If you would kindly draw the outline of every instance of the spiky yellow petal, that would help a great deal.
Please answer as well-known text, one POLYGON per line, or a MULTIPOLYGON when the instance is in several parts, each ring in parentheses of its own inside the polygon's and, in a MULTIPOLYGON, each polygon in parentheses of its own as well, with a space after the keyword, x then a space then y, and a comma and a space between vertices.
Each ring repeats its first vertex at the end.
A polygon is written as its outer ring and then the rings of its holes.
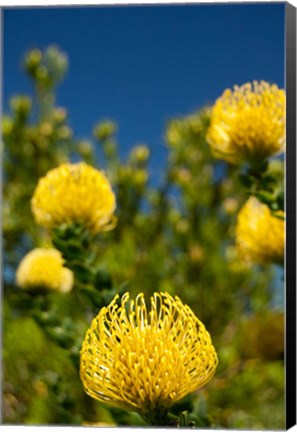
POLYGON ((83 162, 76 164, 63 164, 56 168, 49 171, 46 176, 40 179, 31 202, 32 210, 37 223, 48 228, 52 228, 61 224, 82 223, 94 233, 112 228, 114 224, 115 197, 108 180, 103 173, 97 170, 83 162))
POLYGON ((122 296, 120 307, 117 302, 118 296, 108 306, 103 308, 92 322, 91 326, 86 335, 82 347, 80 373, 85 390, 89 395, 103 402, 136 411, 147 417, 166 409, 187 394, 196 390, 208 382, 214 374, 218 360, 208 332, 189 307, 183 304, 177 296, 173 298, 167 293, 155 293, 151 298, 150 310, 148 310, 143 293, 139 294, 135 300, 130 299, 129 292, 122 296))
POLYGON ((282 264, 284 259, 285 225, 284 220, 273 215, 268 207, 264 204, 260 202, 254 197, 250 197, 239 213, 236 229, 236 242, 239 255, 245 260, 260 263, 265 263, 269 262, 282 264))
POLYGON ((55 249, 36 248, 27 254, 20 263, 16 273, 16 281, 18 286, 25 289, 44 288, 52 290, 58 290, 62 292, 68 292, 72 289, 74 280, 72 271, 67 268, 63 267, 64 261, 59 251, 55 249))
POLYGON ((252 164, 259 161, 281 152, 284 150, 285 136, 285 92, 274 84, 271 85, 264 81, 258 82, 254 80, 253 84, 247 83, 241 86, 234 86, 234 90, 227 89, 223 94, 216 102, 212 110, 210 126, 207 135, 207 140, 213 150, 214 156, 224 159, 230 163, 239 164, 246 161, 252 164))

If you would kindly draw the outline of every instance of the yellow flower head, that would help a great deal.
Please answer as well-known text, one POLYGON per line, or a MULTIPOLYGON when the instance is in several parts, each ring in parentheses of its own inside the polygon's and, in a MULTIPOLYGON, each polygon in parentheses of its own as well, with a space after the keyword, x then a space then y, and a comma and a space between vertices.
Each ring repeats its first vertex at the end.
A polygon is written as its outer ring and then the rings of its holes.
POLYGON ((264 204, 260 202, 254 197, 250 197, 239 213, 236 229, 236 242, 239 255, 245 260, 260 263, 272 262, 282 264, 284 257, 285 224, 284 220, 272 215, 270 209, 264 204))
POLYGON ((89 395, 103 402, 139 412, 145 418, 157 418, 160 413, 165 411, 173 404, 187 394, 200 388, 212 378, 218 362, 216 353, 209 334, 188 306, 183 304, 178 297, 173 298, 167 293, 155 293, 151 298, 151 309, 147 308, 143 293, 139 294, 135 300, 130 299, 129 292, 122 296, 120 307, 117 303, 118 294, 108 306, 103 308, 92 322, 91 326, 86 335, 82 346, 80 374, 85 390, 89 395))
POLYGON ((63 267, 64 261, 59 251, 55 249, 50 249, 36 248, 27 254, 20 263, 16 273, 16 281, 18 286, 25 289, 44 288, 52 290, 57 290, 63 292, 68 292, 72 289, 74 280, 72 271, 67 268, 63 267))
POLYGON ((235 86, 233 91, 228 88, 216 102, 212 110, 211 117, 211 121, 207 136, 207 140, 211 147, 215 156, 224 159, 230 163, 239 164, 245 161, 253 164, 259 160, 263 160, 284 150, 285 134, 285 94, 284 90, 278 88, 276 84, 271 85, 264 81, 258 82, 254 80, 253 84, 247 83, 240 87, 235 86))
POLYGON ((113 213, 115 209, 115 197, 109 182, 103 173, 82 162, 77 164, 63 164, 56 168, 49 171, 46 176, 40 179, 31 202, 33 213, 37 223, 48 228, 52 228, 64 223, 68 224, 75 223, 82 223, 94 233, 110 229, 114 227, 114 218, 113 213))

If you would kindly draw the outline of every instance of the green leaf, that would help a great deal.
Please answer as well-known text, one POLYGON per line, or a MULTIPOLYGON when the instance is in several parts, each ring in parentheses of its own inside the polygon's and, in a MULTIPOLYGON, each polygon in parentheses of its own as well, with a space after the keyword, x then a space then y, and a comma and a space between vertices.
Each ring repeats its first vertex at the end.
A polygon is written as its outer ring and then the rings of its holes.
POLYGON ((190 413, 188 419, 188 425, 190 426, 209 427, 210 425, 210 423, 207 417, 203 417, 196 414, 190 413))
POLYGON ((284 192, 282 191, 278 193, 277 200, 278 205, 280 210, 284 210, 284 192))
POLYGON ((100 292, 89 286, 84 286, 82 287, 81 287, 79 292, 80 294, 86 302, 92 306, 96 310, 102 307, 105 303, 100 292))
POLYGON ((45 329, 46 333, 50 336, 52 340, 59 344, 61 347, 65 348, 69 348, 72 344, 73 340, 73 336, 70 332, 66 331, 61 327, 59 326, 55 326, 57 327, 46 327, 45 329))
POLYGON ((95 275, 93 270, 90 267, 83 263, 78 261, 74 261, 70 263, 69 262, 69 267, 74 273, 76 277, 80 282, 84 283, 88 283, 93 281, 95 275))
POLYGON ((275 201, 275 197, 273 193, 265 191, 266 190, 259 190, 255 195, 260 201, 268 205, 270 205, 275 201))
POLYGON ((239 174, 239 179, 243 186, 249 189, 252 185, 254 180, 250 175, 244 174, 239 174))
POLYGON ((109 273, 106 269, 101 266, 102 267, 97 268, 95 272, 94 286, 98 289, 104 289, 102 288, 108 289, 112 289, 112 281, 111 277, 109 273))
POLYGON ((49 326, 53 326, 58 325, 59 321, 56 311, 51 310, 47 311, 33 310, 33 316, 36 320, 42 327, 44 325, 49 326))
POLYGON ((179 419, 178 427, 184 427, 188 426, 188 413, 189 415, 188 411, 185 411, 180 414, 179 419))

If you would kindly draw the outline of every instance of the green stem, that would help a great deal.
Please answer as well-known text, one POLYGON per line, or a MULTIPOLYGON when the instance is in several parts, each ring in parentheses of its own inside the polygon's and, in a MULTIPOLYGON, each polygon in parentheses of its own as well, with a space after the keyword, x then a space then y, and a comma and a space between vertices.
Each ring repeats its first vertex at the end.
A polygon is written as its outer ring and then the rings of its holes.
POLYGON ((148 425, 155 426, 168 426, 168 412, 165 408, 165 410, 156 410, 152 412, 148 413, 141 413, 141 416, 148 425))

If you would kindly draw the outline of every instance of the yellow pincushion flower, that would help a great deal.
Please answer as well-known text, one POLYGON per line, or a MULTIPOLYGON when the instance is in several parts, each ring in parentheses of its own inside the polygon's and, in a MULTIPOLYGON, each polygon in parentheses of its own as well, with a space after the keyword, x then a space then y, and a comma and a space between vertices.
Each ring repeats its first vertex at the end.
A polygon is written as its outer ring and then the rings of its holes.
POLYGON ((151 309, 147 308, 143 293, 139 294, 135 300, 130 299, 129 292, 122 296, 120 307, 117 303, 118 294, 108 306, 103 308, 92 322, 83 342, 81 353, 80 375, 86 392, 92 397, 108 404, 115 405, 138 412, 153 424, 162 424, 163 418, 169 407, 187 394, 200 388, 212 378, 218 362, 216 353, 209 334, 188 306, 183 304, 178 297, 173 298, 167 293, 155 293, 151 298, 151 309))
POLYGON ((24 289, 44 288, 52 290, 57 290, 63 292, 68 292, 72 289, 74 280, 72 271, 67 268, 63 267, 64 261, 59 251, 55 249, 36 248, 27 254, 20 263, 16 273, 16 281, 18 286, 24 289))
POLYGON ((254 197, 250 197, 239 213, 236 229, 236 243, 238 252, 241 257, 246 260, 258 263, 265 263, 269 262, 282 264, 284 259, 285 224, 284 220, 274 216, 266 205, 260 202, 254 197))
POLYGON ((115 209, 115 197, 108 180, 103 173, 82 162, 77 164, 63 164, 56 168, 49 171, 46 176, 40 179, 31 202, 32 210, 37 223, 48 228, 52 228, 64 223, 68 224, 75 223, 82 223, 91 231, 95 233, 113 228, 115 220, 113 213, 115 209))
POLYGON ((271 85, 264 81, 258 82, 254 80, 253 84, 247 83, 241 86, 234 86, 234 90, 227 89, 223 94, 216 102, 212 110, 211 117, 211 121, 207 136, 207 140, 213 150, 214 156, 224 159, 230 163, 239 164, 246 161, 252 165, 273 155, 280 153, 284 150, 285 136, 285 94, 284 90, 278 88, 276 84, 271 85))

